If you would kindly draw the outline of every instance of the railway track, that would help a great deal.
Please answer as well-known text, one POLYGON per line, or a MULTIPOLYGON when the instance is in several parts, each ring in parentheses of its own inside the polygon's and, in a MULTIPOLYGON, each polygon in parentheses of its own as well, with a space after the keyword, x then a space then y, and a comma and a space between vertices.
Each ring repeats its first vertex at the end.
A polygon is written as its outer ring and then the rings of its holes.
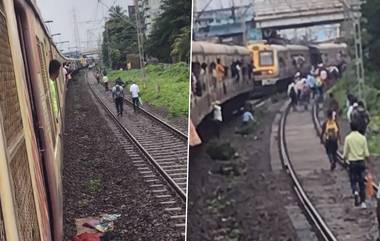
POLYGON ((281 118, 279 126, 279 144, 280 156, 283 165, 290 177, 292 182, 295 193, 298 199, 300 205, 304 211, 310 223, 315 229, 319 236, 320 240, 329 241, 337 241, 337 239, 325 222, 322 218, 318 211, 309 198, 304 189, 294 169, 288 152, 285 134, 285 128, 288 114, 290 109, 289 103, 281 118))
POLYGON ((170 219, 174 220, 175 224, 182 236, 185 236, 186 222, 186 202, 187 180, 187 136, 183 133, 152 114, 142 109, 132 115, 132 109, 129 101, 125 100, 130 108, 124 112, 124 117, 117 117, 114 113, 115 108, 112 99, 109 93, 105 93, 95 81, 92 72, 86 74, 86 80, 91 91, 95 98, 112 120, 120 133, 116 134, 123 145, 123 147, 131 157, 132 161, 162 206, 170 215, 170 219))
MULTIPOLYGON (((318 136, 320 136, 322 131, 322 125, 320 120, 318 116, 319 111, 319 107, 318 105, 314 104, 312 110, 312 114, 314 127, 316 132, 318 136)), ((344 162, 343 154, 339 151, 338 152, 338 159, 339 163, 342 167, 346 167, 345 163, 344 162)), ((373 182, 372 184, 375 191, 377 192, 378 190, 378 186, 377 184, 373 182)))
MULTIPOLYGON (((365 210, 354 207, 352 194, 349 183, 349 177, 343 168, 330 171, 329 164, 324 149, 315 133, 319 134, 321 126, 317 114, 317 108, 314 106, 311 113, 307 111, 303 112, 294 112, 290 113, 290 107, 287 102, 287 108, 283 112, 279 126, 279 135, 278 142, 282 164, 291 178, 298 201, 300 206, 303 210, 305 215, 315 231, 319 240, 329 241, 334 240, 346 241, 367 240, 374 240, 377 234, 375 211, 372 202, 368 201, 369 207, 365 210)), ((339 154, 341 164, 343 165, 343 157, 339 154)), ((373 183, 375 190, 377 190, 377 186, 373 183)))

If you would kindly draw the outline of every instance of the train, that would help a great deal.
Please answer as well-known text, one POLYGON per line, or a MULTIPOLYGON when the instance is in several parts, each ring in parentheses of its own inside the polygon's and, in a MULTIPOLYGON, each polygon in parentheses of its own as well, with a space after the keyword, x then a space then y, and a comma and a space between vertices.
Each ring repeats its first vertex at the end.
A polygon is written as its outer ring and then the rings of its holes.
POLYGON ((63 241, 63 206, 61 177, 62 161, 62 136, 64 128, 65 106, 65 95, 68 83, 62 68, 56 81, 51 81, 49 75, 49 66, 53 59, 68 66, 74 71, 81 67, 80 60, 66 58, 55 45, 38 9, 35 0, 0 0, 0 204, 0 241, 63 241), (52 110, 52 82, 57 93, 54 100, 58 100, 58 113, 52 110))
POLYGON ((196 82, 192 89, 191 100, 191 120, 195 127, 211 112, 215 101, 223 103, 241 94, 257 90, 268 89, 277 89, 286 87, 297 71, 304 75, 311 71, 312 66, 316 67, 322 62, 325 67, 338 66, 341 70, 343 65, 349 61, 347 51, 347 45, 344 43, 326 43, 309 45, 277 44, 270 44, 264 41, 252 43, 245 47, 198 41, 193 41, 192 46, 192 72, 193 84, 196 82), (221 83, 215 83, 215 67, 218 60, 224 67, 224 75, 221 83), (236 77, 237 74, 232 72, 233 64, 237 61, 241 67, 239 71, 239 81, 236 77))

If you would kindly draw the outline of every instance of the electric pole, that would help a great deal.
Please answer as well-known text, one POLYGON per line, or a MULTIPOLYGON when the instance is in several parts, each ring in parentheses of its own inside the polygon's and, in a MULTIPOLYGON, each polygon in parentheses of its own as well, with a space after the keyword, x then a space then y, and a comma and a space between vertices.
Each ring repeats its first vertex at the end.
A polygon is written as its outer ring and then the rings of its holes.
POLYGON ((353 27, 355 58, 356 75, 358 83, 358 91, 359 99, 365 102, 364 90, 365 80, 363 60, 362 42, 361 31, 361 27, 360 20, 361 18, 360 7, 363 2, 359 0, 350 0, 355 2, 346 3, 347 0, 340 0, 344 8, 344 12, 346 20, 350 20, 353 27))
POLYGON ((76 12, 75 8, 73 8, 73 12, 74 28, 74 36, 76 51, 80 51, 80 42, 81 44, 80 39, 79 30, 77 18, 76 12))
POLYGON ((139 9, 138 0, 134 0, 136 10, 135 8, 136 27, 137 33, 138 48, 139 54, 140 67, 142 74, 142 79, 145 86, 145 71, 144 67, 145 63, 144 58, 143 38, 143 34, 141 30, 140 13, 139 9))

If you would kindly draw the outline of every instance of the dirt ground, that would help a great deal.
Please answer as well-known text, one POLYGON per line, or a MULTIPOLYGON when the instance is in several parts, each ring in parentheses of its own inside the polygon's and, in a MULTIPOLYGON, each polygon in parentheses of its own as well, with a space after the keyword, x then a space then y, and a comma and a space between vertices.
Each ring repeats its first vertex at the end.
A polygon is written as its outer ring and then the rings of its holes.
POLYGON ((117 213, 122 215, 115 223, 116 240, 180 240, 176 231, 169 223, 169 216, 155 198, 131 162, 128 154, 119 147, 121 145, 109 126, 110 122, 106 120, 105 115, 97 106, 83 78, 70 84, 67 95, 64 142, 63 179, 64 211, 64 225, 65 241, 70 240, 75 233, 74 219, 78 218, 94 216, 104 213, 117 213))
POLYGON ((241 125, 241 118, 236 118, 223 126, 220 141, 225 142, 230 142, 237 152, 237 157, 231 161, 237 166, 239 175, 225 175, 216 173, 225 162, 216 160, 212 160, 206 152, 207 143, 190 152, 189 181, 188 228, 187 236, 189 241, 215 240, 232 241, 236 240, 245 241, 297 241, 296 233, 287 214, 286 206, 295 203, 290 194, 292 191, 287 174, 283 172, 276 173, 271 170, 269 149, 272 120, 282 104, 277 103, 264 106, 264 114, 260 118, 261 125, 255 132, 247 136, 235 134, 236 128, 241 125))

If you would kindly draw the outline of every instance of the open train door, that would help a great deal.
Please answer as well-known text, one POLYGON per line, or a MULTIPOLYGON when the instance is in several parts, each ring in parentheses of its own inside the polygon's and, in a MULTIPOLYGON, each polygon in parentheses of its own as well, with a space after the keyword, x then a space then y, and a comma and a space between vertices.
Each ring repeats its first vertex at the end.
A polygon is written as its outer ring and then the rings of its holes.
POLYGON ((32 48, 31 38, 27 35, 30 33, 30 24, 28 21, 27 13, 25 11, 21 1, 15 1, 15 11, 17 24, 18 36, 19 37, 25 76, 25 83, 27 87, 28 94, 28 98, 30 105, 31 114, 33 125, 33 130, 38 149, 38 160, 35 164, 35 169, 37 192, 39 203, 39 207, 41 218, 40 226, 42 226, 43 234, 42 240, 51 240, 53 236, 52 211, 50 195, 48 185, 48 178, 45 157, 45 149, 44 130, 40 121, 39 112, 41 110, 38 103, 36 89, 32 80, 32 71, 31 66, 34 64, 29 60, 33 58, 30 52, 32 48))

